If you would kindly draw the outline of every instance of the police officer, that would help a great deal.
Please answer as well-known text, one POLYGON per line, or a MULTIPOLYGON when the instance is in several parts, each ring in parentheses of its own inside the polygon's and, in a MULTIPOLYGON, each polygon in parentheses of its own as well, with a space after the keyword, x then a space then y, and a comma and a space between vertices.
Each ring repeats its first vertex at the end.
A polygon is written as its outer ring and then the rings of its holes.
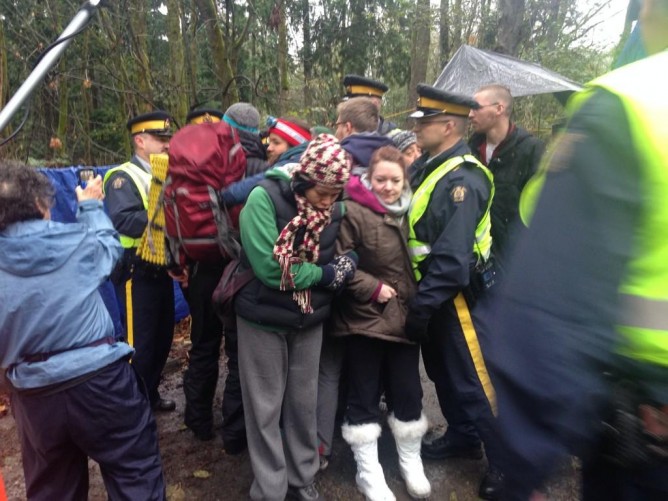
POLYGON ((447 434, 429 443, 423 443, 422 456, 427 459, 461 456, 478 459, 482 457, 479 437, 483 440, 490 467, 480 486, 479 496, 485 499, 498 499, 502 485, 502 476, 499 470, 499 447, 494 423, 495 394, 487 370, 481 346, 485 342, 482 318, 486 286, 476 270, 488 262, 491 248, 490 221, 490 208, 494 190, 491 172, 472 156, 463 138, 466 130, 468 113, 478 105, 471 99, 420 84, 417 110, 411 116, 417 120, 414 129, 418 142, 424 153, 412 166, 411 186, 414 193, 409 212, 409 246, 415 274, 419 282, 418 292, 411 304, 406 323, 406 332, 409 338, 422 343, 422 354, 427 374, 434 383, 442 412, 448 423, 472 423, 462 429, 448 429, 447 434))
POLYGON ((137 255, 137 248, 148 222, 148 192, 151 179, 150 154, 167 153, 172 132, 172 117, 166 112, 161 110, 135 116, 126 123, 131 137, 134 155, 130 161, 107 171, 104 180, 105 206, 115 228, 120 235, 121 244, 124 248, 124 254, 112 277, 123 312, 127 341, 136 349, 132 361, 134 367, 145 383, 153 411, 173 411, 176 407, 174 401, 161 398, 158 391, 161 374, 167 359, 173 339, 174 323, 174 296, 172 280, 165 269, 142 261, 137 255))
POLYGON ((574 455, 582 458, 582 497, 586 500, 668 500, 668 465, 665 461, 668 438, 668 219, 668 96, 662 76, 668 67, 668 0, 644 0, 640 13, 640 33, 649 56, 595 79, 571 99, 567 106, 568 124, 547 158, 534 194, 535 208, 528 229, 518 243, 505 281, 491 360, 499 397, 499 425, 508 453, 505 462, 508 500, 539 499, 538 488, 562 462, 574 455))
MULTIPOLYGON (((370 97, 378 109, 379 113, 381 109, 384 95, 390 88, 383 83, 372 79, 357 75, 349 74, 344 77, 343 82, 346 92, 344 99, 345 100, 357 97, 370 97)), ((382 116, 379 116, 379 121, 377 131, 380 135, 385 135, 392 130, 397 128, 396 124, 385 120, 382 116)))

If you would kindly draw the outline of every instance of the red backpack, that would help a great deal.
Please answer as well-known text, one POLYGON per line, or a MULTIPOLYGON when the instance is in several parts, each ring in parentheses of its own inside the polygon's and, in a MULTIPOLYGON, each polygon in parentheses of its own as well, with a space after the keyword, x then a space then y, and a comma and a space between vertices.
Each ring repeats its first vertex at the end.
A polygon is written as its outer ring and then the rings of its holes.
POLYGON ((236 238, 239 207, 234 214, 230 214, 218 199, 218 193, 226 186, 243 178, 246 167, 246 158, 237 132, 225 122, 186 125, 171 138, 169 152, 169 168, 164 193, 165 228, 173 257, 179 265, 183 266, 187 260, 209 262, 238 256, 239 244, 236 238))

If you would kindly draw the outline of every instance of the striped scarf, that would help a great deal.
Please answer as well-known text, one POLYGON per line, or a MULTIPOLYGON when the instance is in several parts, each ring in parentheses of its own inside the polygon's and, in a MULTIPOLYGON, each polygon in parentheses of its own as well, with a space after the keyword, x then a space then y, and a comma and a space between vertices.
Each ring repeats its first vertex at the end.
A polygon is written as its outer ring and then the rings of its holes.
POLYGON ((332 206, 325 210, 319 210, 312 206, 303 195, 295 193, 294 196, 297 203, 297 215, 284 227, 276 241, 273 251, 282 272, 280 286, 280 291, 293 290, 293 299, 299 306, 302 313, 308 314, 313 312, 311 304, 311 293, 310 288, 301 290, 294 290, 295 286, 291 269, 292 265, 303 263, 316 263, 319 257, 320 247, 320 236, 325 227, 331 222, 332 206), (305 227, 304 238, 295 251, 295 238, 301 227, 305 227))

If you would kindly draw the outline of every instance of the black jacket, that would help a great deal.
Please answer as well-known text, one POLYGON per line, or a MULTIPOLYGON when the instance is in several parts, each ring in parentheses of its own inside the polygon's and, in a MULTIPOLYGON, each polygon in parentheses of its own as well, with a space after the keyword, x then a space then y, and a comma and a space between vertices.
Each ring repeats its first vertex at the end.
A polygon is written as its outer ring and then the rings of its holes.
POLYGON ((267 163, 266 150, 257 134, 253 134, 245 131, 239 131, 239 134, 241 143, 246 156, 247 163, 246 172, 246 177, 251 177, 264 171, 268 168, 267 163))
MULTIPOLYGON (((511 124, 511 129, 505 140, 497 147, 487 165, 494 176, 495 194, 491 209, 493 248, 493 252, 497 261, 503 263, 508 247, 508 237, 513 228, 519 221, 519 201, 522 190, 527 182, 537 170, 544 150, 544 143, 539 139, 531 135, 523 128, 511 124)), ((481 149, 485 149, 485 134, 474 134, 469 142, 473 155, 482 160, 481 149)))
MULTIPOLYGON (((329 317, 331 304, 334 294, 326 289, 315 286, 311 288, 311 304, 313 312, 305 315, 294 300, 292 291, 284 291, 266 286, 257 278, 253 278, 250 283, 240 290, 235 299, 235 309, 238 315, 256 324, 286 329, 299 329, 312 327, 322 322, 329 317)), ((267 178, 259 183, 267 192, 274 206, 276 217, 275 223, 279 232, 297 215, 296 200, 288 182, 271 178, 267 178)), ((334 257, 336 240, 343 215, 342 204, 336 202, 330 223, 320 234, 320 250, 317 264, 324 265, 330 262, 334 257)), ((241 271, 252 268, 242 249, 241 271)), ((299 245, 302 238, 299 234, 295 240, 295 248, 299 245)))
MULTIPOLYGON (((471 273, 476 261, 473 250, 477 225, 486 211, 491 189, 491 184, 481 169, 466 162, 458 168, 450 172, 438 181, 431 195, 428 207, 425 213, 415 226, 415 232, 418 239, 429 244, 432 249, 430 255, 419 265, 422 276, 415 299, 411 304, 411 315, 428 318, 445 302, 452 299, 469 285, 471 273)), ((414 192, 428 175, 450 158, 470 153, 469 148, 462 140, 455 145, 428 162, 426 153, 412 165, 411 186, 414 192)))

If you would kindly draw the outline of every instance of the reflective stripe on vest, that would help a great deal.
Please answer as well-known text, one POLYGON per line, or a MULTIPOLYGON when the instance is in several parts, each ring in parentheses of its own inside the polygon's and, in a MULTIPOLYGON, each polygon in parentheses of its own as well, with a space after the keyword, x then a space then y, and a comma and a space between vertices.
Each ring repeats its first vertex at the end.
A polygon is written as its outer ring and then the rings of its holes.
POLYGON ((441 179, 464 163, 469 162, 482 170, 491 183, 491 190, 486 211, 476 227, 474 247, 473 251, 477 258, 488 259, 490 254, 491 246, 491 223, 490 208, 494 193, 493 176, 490 171, 473 156, 468 154, 451 158, 439 166, 422 182, 413 195, 408 213, 409 231, 408 248, 414 273, 417 280, 421 279, 422 275, 419 269, 420 263, 425 260, 432 250, 429 243, 418 240, 415 231, 415 227, 426 211, 434 188, 441 179))
MULTIPOLYGON (((590 82, 583 91, 572 96, 568 104, 567 114, 570 118, 591 96, 597 89, 605 89, 618 97, 624 109, 638 160, 637 173, 640 180, 641 213, 633 238, 632 256, 627 265, 620 288, 620 316, 617 329, 621 335, 620 353, 639 361, 668 367, 668 232, 668 147, 668 100, 663 79, 659 77, 668 70, 668 52, 663 52, 622 67, 590 82)), ((544 169, 540 175, 543 179, 537 181, 527 203, 532 212, 546 178, 544 169)))
MULTIPOLYGON (((105 186, 109 178, 116 172, 120 171, 128 175, 132 180, 141 196, 144 209, 148 210, 148 192, 152 176, 144 170, 130 162, 127 162, 107 171, 103 181, 103 187, 105 186)), ((141 241, 141 237, 135 238, 120 234, 120 242, 123 248, 131 248, 138 247, 141 241)))

